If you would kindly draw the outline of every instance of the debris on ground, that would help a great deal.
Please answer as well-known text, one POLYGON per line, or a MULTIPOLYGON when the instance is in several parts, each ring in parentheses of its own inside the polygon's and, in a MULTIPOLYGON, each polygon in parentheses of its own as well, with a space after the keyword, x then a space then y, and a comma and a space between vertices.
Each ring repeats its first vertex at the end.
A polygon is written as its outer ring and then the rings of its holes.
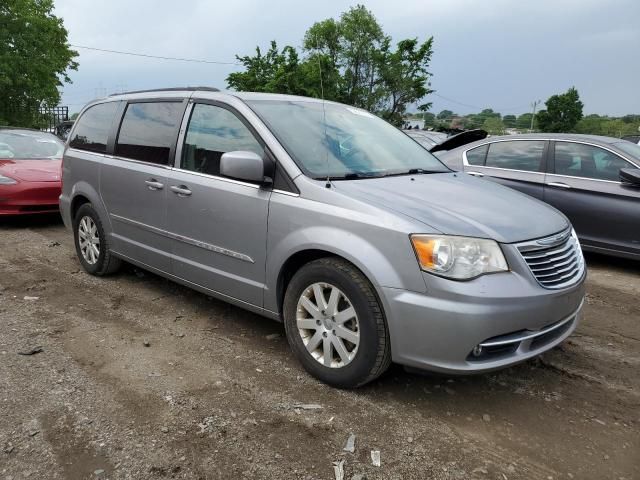
POLYGON ((143 345, 146 347, 150 347, 150 345, 151 345, 149 341, 145 339, 144 341, 143 339, 143 345))
POLYGON ((275 340, 279 338, 280 338, 280 334, 276 333, 271 334, 267 335, 266 336, 265 338, 268 340, 275 340))
POLYGON ((43 352, 43 347, 41 346, 37 346, 27 350, 23 351, 19 351, 18 354, 21 355, 28 356, 43 352))
POLYGON ((34 296, 24 296, 23 299, 27 301, 35 301, 39 300, 40 297, 34 296))
POLYGON ((333 466, 334 470, 335 480, 343 480, 344 478, 344 459, 341 459, 343 460, 333 462, 333 466))
POLYGON ((490 415, 486 414, 483 414, 482 419, 486 422, 490 422, 491 420, 491 419, 490 415))
POLYGON ((321 405, 317 404, 295 404, 291 407, 295 410, 315 410, 324 408, 321 405))
POLYGON ((354 453, 355 449, 355 442, 356 436, 352 433, 351 433, 348 438, 345 446, 342 450, 346 452, 354 453))
POLYGON ((57 247, 61 245, 59 242, 55 241, 51 242, 46 246, 51 247, 57 247))
POLYGON ((371 457, 372 465, 379 467, 381 466, 380 451, 378 450, 372 450, 371 453, 371 457))

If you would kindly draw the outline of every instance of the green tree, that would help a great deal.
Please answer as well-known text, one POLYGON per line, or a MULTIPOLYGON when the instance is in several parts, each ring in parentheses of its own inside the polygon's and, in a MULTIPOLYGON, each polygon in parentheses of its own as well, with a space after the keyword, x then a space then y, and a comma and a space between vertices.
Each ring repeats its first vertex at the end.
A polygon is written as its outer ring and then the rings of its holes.
POLYGON ((450 120, 451 118, 455 116, 454 112, 450 110, 443 110, 437 114, 437 119, 440 120, 450 120))
POLYGON ((430 104, 421 102, 431 91, 429 87, 430 74, 428 68, 432 53, 432 37, 421 43, 416 39, 402 40, 393 48, 390 37, 386 36, 373 14, 360 4, 343 13, 338 20, 330 19, 315 23, 307 31, 303 40, 303 59, 299 58, 294 48, 287 46, 280 52, 273 41, 268 52, 264 56, 258 47, 255 56, 237 57, 246 70, 230 74, 227 78, 229 89, 299 94, 339 101, 370 110, 399 126, 409 105, 418 104, 418 109, 425 110, 430 104))
POLYGON ((493 116, 486 119, 482 125, 482 129, 487 131, 489 134, 496 135, 500 135, 504 134, 504 130, 505 126, 500 118, 493 116))
MULTIPOLYGON (((521 130, 527 130, 531 128, 533 114, 531 113, 525 113, 518 116, 516 122, 516 127, 521 130)), ((537 126, 536 122, 534 122, 534 128, 538 127, 537 126)))
POLYGON ((563 94, 553 95, 545 102, 547 109, 539 111, 536 117, 539 127, 544 132, 572 132, 582 117, 583 104, 580 100, 578 92, 573 86, 563 94))
POLYGON ((434 113, 428 112, 424 112, 423 115, 424 125, 427 127, 431 127, 435 126, 436 122, 436 117, 434 113))
POLYGON ((70 49, 67 39, 67 32, 61 19, 53 15, 53 0, 3 0, 0 7, 0 124, 34 127, 41 120, 38 111, 41 106, 47 107, 56 106, 60 99, 59 87, 71 81, 68 75, 69 70, 77 70, 78 64, 74 60, 78 53, 70 49))
POLYGON ((508 128, 515 128, 516 126, 516 122, 517 120, 515 115, 504 115, 502 119, 505 127, 508 128))

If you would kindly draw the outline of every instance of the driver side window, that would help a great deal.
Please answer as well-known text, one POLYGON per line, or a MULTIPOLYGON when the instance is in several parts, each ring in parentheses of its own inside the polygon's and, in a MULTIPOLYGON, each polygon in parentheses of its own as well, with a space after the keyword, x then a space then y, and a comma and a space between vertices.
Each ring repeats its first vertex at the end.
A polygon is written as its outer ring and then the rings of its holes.
POLYGON ((555 142, 555 174, 593 179, 613 181, 619 181, 619 169, 631 167, 626 161, 613 153, 595 146, 577 143, 565 142, 555 142))
POLYGON ((223 154, 232 151, 250 151, 262 156, 264 152, 263 148, 250 131, 238 118, 235 114, 221 107, 207 104, 194 104, 185 139, 181 161, 181 168, 186 170, 219 176, 220 172, 220 159, 223 154))

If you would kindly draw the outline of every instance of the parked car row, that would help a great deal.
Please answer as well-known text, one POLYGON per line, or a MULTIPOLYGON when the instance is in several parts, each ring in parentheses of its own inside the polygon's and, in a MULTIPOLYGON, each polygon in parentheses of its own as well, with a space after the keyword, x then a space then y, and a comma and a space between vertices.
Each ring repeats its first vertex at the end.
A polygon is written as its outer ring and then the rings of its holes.
POLYGON ((640 147, 618 139, 565 135, 490 137, 482 129, 449 136, 411 130, 406 135, 363 109, 315 99, 271 94, 223 93, 211 88, 140 90, 88 103, 70 129, 62 163, 63 144, 52 135, 10 128, 0 133, 0 214, 58 210, 73 235, 79 262, 89 274, 100 276, 115 272, 124 260, 200 291, 284 323, 287 338, 296 357, 312 375, 339 388, 361 386, 382 374, 392 361, 408 366, 448 373, 482 372, 501 368, 531 358, 559 344, 577 327, 583 303, 586 270, 579 238, 588 249, 632 257, 640 256, 639 179, 640 147))

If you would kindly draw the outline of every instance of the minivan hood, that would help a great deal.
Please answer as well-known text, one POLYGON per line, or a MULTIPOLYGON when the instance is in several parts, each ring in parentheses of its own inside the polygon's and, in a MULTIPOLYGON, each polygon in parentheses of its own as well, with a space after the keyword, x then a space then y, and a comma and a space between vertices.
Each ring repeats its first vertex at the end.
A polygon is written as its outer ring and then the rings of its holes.
POLYGON ((432 174, 410 175, 333 182, 336 190, 352 197, 405 215, 423 223, 444 234, 488 238, 504 243, 512 243, 547 236, 567 228, 569 223, 560 212, 538 200, 503 186, 462 173, 436 173, 432 174))

